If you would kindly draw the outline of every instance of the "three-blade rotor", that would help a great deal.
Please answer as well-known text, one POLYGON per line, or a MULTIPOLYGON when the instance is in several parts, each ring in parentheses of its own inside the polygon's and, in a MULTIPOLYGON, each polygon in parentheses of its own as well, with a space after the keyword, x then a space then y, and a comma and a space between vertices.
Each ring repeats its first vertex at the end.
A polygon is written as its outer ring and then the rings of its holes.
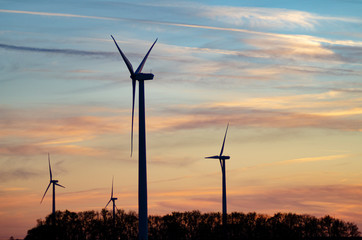
POLYGON ((40 203, 42 203, 43 200, 47 192, 51 185, 52 184, 59 186, 63 188, 65 188, 65 187, 59 184, 58 181, 59 180, 53 180, 52 175, 52 173, 50 161, 50 156, 48 152, 48 161, 49 167, 50 181, 42 198, 40 203))
POLYGON ((120 48, 117 43, 113 36, 111 35, 112 38, 128 69, 130 73, 130 77, 132 81, 132 117, 131 138, 131 155, 132 157, 133 147, 133 136, 134 116, 135 95, 136 87, 136 80, 149 80, 153 79, 153 74, 144 74, 143 75, 142 70, 151 51, 158 39, 157 38, 151 47, 136 70, 136 72, 134 72, 132 65, 120 48))

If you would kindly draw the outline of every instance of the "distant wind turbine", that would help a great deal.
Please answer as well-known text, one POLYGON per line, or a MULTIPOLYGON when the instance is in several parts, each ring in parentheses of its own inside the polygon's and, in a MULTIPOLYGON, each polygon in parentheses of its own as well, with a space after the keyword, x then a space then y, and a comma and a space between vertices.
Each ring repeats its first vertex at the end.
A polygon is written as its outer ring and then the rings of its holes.
POLYGON ((130 62, 121 50, 112 35, 111 36, 121 55, 130 73, 130 77, 132 81, 132 117, 131 140, 131 155, 132 157, 133 145, 133 134, 134 112, 135 93, 136 85, 136 80, 140 81, 139 82, 139 148, 139 191, 138 195, 139 213, 139 239, 142 240, 148 239, 148 215, 147 192, 147 178, 146 155, 146 140, 145 117, 145 109, 144 86, 144 80, 152 80, 154 76, 152 73, 141 73, 149 54, 157 41, 157 38, 147 53, 138 67, 134 73, 134 71, 131 63, 130 62))
POLYGON ((220 164, 222 172, 222 216, 222 223, 225 229, 227 222, 227 210, 226 191, 226 179, 225 164, 225 160, 230 159, 230 156, 223 156, 224 146, 229 125, 228 123, 226 130, 222 146, 220 154, 218 155, 207 157, 204 158, 209 159, 219 159, 220 164))
POLYGON ((115 200, 119 199, 114 197, 113 196, 113 184, 114 178, 112 178, 112 185, 111 196, 109 201, 105 207, 106 209, 107 207, 112 200, 113 204, 113 223, 115 228, 115 221, 116 223, 115 218, 116 220, 115 215, 115 210, 116 206, 115 204, 115 200))
POLYGON ((59 184, 58 181, 59 180, 53 180, 52 175, 52 173, 50 161, 50 156, 48 152, 48 161, 49 165, 50 181, 48 187, 47 187, 45 192, 42 198, 40 203, 42 203, 43 200, 48 190, 52 183, 53 185, 53 190, 52 207, 52 212, 53 226, 55 223, 55 187, 56 185, 61 187, 64 188, 66 188, 65 187, 59 184))

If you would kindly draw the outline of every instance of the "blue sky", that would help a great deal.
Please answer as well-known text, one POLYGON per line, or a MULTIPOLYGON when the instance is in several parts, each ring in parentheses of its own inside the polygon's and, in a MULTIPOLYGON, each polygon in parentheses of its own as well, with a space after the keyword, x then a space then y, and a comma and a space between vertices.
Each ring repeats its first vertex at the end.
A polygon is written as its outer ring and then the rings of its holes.
POLYGON ((143 70, 154 73, 155 79, 146 83, 149 208, 150 215, 197 209, 205 211, 221 211, 221 174, 218 163, 202 159, 220 152, 223 135, 228 121, 231 125, 224 152, 232 157, 227 164, 228 210, 272 214, 279 211, 312 214, 318 216, 329 214, 361 225, 362 210, 360 206, 362 197, 361 153, 362 30, 361 1, 296 1, 134 1, 130 2, 108 1, 1 1, 0 14, 0 87, 0 223, 8 229, 0 234, 0 239, 25 236, 27 230, 36 224, 36 219, 43 217, 50 212, 50 195, 46 197, 43 204, 38 204, 48 182, 47 153, 50 152, 55 175, 66 188, 57 190, 57 209, 79 211, 92 209, 100 210, 108 200, 112 176, 115 176, 115 193, 118 198, 118 208, 137 211, 137 153, 130 159, 131 85, 128 72, 110 36, 112 34, 135 68, 156 38, 157 42, 143 70))

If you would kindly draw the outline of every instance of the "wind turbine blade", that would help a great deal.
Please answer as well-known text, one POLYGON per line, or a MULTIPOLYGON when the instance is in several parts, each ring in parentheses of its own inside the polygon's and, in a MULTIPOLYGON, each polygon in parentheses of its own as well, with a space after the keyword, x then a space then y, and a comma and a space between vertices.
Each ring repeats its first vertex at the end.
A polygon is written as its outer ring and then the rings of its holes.
POLYGON ((112 200, 111 198, 105 207, 106 208, 112 200))
POLYGON ((220 157, 219 160, 221 168, 223 168, 223 162, 220 157))
POLYGON ((50 182, 42 198, 40 203, 42 203, 43 200, 51 184, 51 182, 50 182))
POLYGON ((57 183, 55 183, 55 185, 65 188, 65 187, 57 183))
POLYGON ((114 176, 112 179, 112 185, 111 198, 113 198, 113 184, 114 176))
POLYGON ((133 136, 134 116, 134 112, 135 98, 136 84, 136 80, 132 79, 132 92, 133 90, 132 99, 132 119, 131 136, 131 156, 132 158, 133 148, 133 136))
POLYGON ((52 174, 50 162, 50 156, 48 152, 48 159, 49 167, 50 177, 50 181, 52 181, 52 174))
POLYGON ((222 156, 224 148, 225 141, 228 129, 229 125, 229 123, 228 123, 225 134, 222 146, 220 154, 220 156, 222 156))
POLYGON ((125 55, 123 53, 118 45, 116 41, 113 37, 111 34, 111 36, 120 53, 124 61, 127 66, 128 69, 132 76, 133 74, 134 76, 134 73, 132 65, 125 55))
POLYGON ((137 74, 138 73, 142 72, 142 70, 147 59, 149 54, 151 51, 156 42, 157 42, 158 38, 157 38, 147 53, 141 63, 137 69, 135 73, 137 74))

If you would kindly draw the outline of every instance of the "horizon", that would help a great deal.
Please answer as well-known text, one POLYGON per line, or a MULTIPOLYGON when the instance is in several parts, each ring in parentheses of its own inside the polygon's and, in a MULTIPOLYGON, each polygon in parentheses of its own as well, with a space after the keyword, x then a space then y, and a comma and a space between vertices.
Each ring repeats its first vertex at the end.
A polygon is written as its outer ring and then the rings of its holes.
POLYGON ((148 192, 148 215, 163 214, 179 211, 221 212, 221 172, 219 162, 205 159, 220 152, 226 125, 230 123, 223 153, 230 157, 226 165, 227 212, 253 212, 271 215, 278 212, 290 212, 321 217, 327 215, 357 224, 362 229, 362 165, 361 159, 362 109, 361 103, 362 49, 362 3, 357 1, 321 0, 309 4, 286 1, 185 1, 174 3, 163 1, 107 1, 17 2, 1 0, 0 14, 3 23, 0 27, 1 76, 0 81, 0 223, 2 227, 0 239, 24 238, 28 230, 36 225, 36 220, 51 213, 51 194, 47 193, 41 205, 40 200, 49 182, 48 151, 50 155, 53 178, 67 188, 56 188, 56 210, 85 211, 102 209, 109 199, 111 179, 114 175, 114 195, 119 209, 138 212, 138 97, 135 102, 134 151, 130 158, 132 86, 128 70, 112 40, 111 34, 134 67, 138 66, 152 43, 159 38, 142 70, 154 74, 154 80, 145 82, 148 192))

